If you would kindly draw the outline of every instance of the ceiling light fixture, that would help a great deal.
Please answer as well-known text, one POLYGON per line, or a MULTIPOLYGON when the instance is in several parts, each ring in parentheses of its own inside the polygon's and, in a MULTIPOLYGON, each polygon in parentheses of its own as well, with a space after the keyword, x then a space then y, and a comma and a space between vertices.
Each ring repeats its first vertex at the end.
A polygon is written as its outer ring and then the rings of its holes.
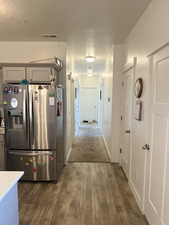
POLYGON ((95 61, 96 57, 92 56, 86 56, 85 58, 86 62, 91 63, 95 61))

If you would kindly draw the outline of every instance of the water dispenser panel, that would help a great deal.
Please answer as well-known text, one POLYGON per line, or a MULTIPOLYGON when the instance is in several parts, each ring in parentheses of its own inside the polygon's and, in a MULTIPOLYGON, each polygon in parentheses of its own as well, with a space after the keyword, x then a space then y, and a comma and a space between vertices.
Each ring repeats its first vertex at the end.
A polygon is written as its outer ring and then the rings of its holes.
POLYGON ((6 105, 7 111, 7 115, 8 117, 7 122, 6 124, 8 129, 22 129, 23 125, 23 97, 22 88, 17 86, 11 85, 13 86, 8 86, 4 87, 3 91, 6 105))

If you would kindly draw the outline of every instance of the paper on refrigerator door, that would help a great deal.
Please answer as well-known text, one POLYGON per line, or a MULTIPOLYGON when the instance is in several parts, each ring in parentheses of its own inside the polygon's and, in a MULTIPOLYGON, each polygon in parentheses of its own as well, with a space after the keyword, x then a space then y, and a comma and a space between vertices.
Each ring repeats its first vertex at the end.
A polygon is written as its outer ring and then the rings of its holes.
POLYGON ((53 97, 49 97, 49 104, 50 106, 54 106, 55 104, 55 98, 53 97))

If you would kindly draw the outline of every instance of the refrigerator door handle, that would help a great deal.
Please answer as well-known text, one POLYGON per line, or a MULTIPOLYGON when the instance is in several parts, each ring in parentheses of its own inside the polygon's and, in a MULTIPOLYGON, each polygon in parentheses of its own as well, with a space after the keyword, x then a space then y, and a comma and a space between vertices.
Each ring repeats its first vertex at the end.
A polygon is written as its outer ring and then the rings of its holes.
POLYGON ((28 138, 28 132, 29 132, 28 128, 27 113, 27 93, 25 88, 23 91, 23 127, 25 132, 27 144, 27 148, 29 144, 28 141, 29 141, 28 138))
POLYGON ((29 89, 29 108, 30 122, 30 144, 32 149, 34 149, 34 116, 33 101, 33 95, 32 90, 29 89))
POLYGON ((25 152, 21 151, 9 151, 9 154, 13 155, 24 156, 31 156, 46 155, 53 155, 53 153, 48 151, 49 152, 45 151, 42 151, 38 152, 34 151, 30 152, 27 152, 23 151, 25 152))

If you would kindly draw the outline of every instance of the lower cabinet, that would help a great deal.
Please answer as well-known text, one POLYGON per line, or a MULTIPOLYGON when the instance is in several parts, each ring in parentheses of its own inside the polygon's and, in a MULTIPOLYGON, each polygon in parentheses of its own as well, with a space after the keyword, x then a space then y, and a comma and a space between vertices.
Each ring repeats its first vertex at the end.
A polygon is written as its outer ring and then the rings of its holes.
POLYGON ((1 201, 0 199, 0 224, 3 225, 19 225, 19 217, 18 200, 18 195, 17 184, 15 184, 6 195, 1 201))

